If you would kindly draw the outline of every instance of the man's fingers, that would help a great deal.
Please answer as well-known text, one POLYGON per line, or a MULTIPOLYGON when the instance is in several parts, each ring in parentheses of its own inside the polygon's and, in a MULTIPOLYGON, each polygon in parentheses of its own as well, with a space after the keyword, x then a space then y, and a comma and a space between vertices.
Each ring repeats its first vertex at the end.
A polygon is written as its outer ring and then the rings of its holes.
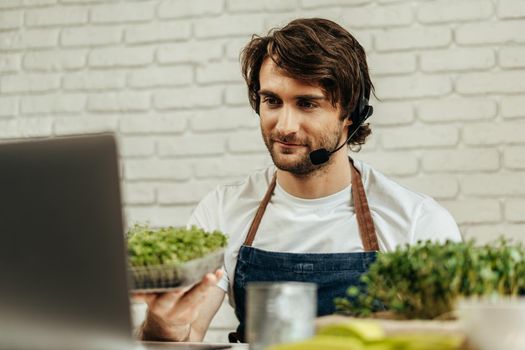
POLYGON ((152 307, 150 306, 154 303, 158 296, 158 294, 154 294, 155 293, 151 294, 146 294, 145 299, 145 301, 148 305, 148 307, 152 307))
POLYGON ((157 297, 157 294, 151 293, 135 293, 131 295, 131 298, 132 302, 137 303, 145 303, 149 306, 152 304, 157 297))
POLYGON ((207 273, 204 277, 201 282, 192 287, 180 300, 181 307, 193 307, 197 305, 204 300, 205 296, 206 296, 209 289, 217 284, 218 280, 216 275, 211 273, 207 273))
POLYGON ((219 280, 220 281, 224 274, 224 270, 220 269, 219 269, 215 271, 215 275, 218 283, 219 280))
POLYGON ((200 282, 190 288, 189 287, 177 289, 166 293, 156 294, 145 294, 141 293, 135 294, 134 299, 139 300, 143 300, 147 303, 150 310, 157 314, 162 314, 166 315, 179 313, 183 314, 188 312, 192 309, 197 308, 204 300, 209 289, 217 284, 222 277, 224 273, 222 270, 218 270, 213 273, 206 274, 200 282))
POLYGON ((164 293, 158 295, 153 306, 157 309, 167 311, 173 307, 184 294, 186 292, 182 289, 178 289, 170 292, 164 293))
POLYGON ((134 293, 133 295, 132 293, 130 297, 133 302, 138 303, 145 302, 146 300, 146 294, 142 293, 134 293))
POLYGON ((175 308, 174 308, 168 313, 168 317, 177 317, 178 321, 191 322, 196 318, 210 288, 214 287, 217 283, 218 279, 216 274, 208 273, 201 281, 186 292, 178 302, 175 308))

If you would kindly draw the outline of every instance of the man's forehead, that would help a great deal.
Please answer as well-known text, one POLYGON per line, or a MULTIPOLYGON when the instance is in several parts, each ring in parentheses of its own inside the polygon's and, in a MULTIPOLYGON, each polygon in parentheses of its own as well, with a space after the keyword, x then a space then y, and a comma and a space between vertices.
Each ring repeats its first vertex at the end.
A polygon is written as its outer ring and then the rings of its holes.
POLYGON ((273 60, 267 57, 262 64, 259 77, 260 89, 261 92, 270 92, 276 94, 283 91, 297 95, 309 95, 327 99, 327 93, 318 82, 307 81, 295 78, 288 72, 277 66, 273 60))

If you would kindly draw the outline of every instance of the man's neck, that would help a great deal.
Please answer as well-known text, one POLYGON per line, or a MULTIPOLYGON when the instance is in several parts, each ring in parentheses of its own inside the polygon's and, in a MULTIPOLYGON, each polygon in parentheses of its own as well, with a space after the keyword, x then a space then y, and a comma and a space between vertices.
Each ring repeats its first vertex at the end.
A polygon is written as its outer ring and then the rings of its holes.
POLYGON ((329 164, 308 176, 298 176, 289 172, 277 169, 277 180, 280 186, 288 193, 299 198, 310 199, 321 198, 339 192, 351 184, 351 170, 348 158, 345 152, 337 152, 331 159, 329 164))

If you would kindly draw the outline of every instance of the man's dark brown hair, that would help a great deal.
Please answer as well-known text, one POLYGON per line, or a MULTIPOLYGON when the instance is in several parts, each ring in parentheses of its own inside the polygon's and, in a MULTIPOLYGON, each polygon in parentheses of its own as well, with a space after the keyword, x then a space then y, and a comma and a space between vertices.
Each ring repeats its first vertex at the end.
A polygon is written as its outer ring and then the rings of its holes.
MULTIPOLYGON (((281 29, 271 29, 267 36, 262 37, 255 35, 243 50, 241 56, 242 74, 247 83, 250 103, 253 109, 259 114, 260 99, 258 92, 260 88, 259 75, 261 66, 265 58, 270 57, 285 74, 292 78, 309 84, 318 85, 322 88, 334 107, 339 103, 342 110, 342 119, 349 117, 359 101, 363 82, 365 94, 368 97, 374 88, 369 76, 365 53, 363 48, 351 34, 339 25, 329 20, 316 18, 294 20, 281 29)), ((368 124, 364 124, 347 144, 358 146, 365 143, 366 137, 372 133, 368 124)))

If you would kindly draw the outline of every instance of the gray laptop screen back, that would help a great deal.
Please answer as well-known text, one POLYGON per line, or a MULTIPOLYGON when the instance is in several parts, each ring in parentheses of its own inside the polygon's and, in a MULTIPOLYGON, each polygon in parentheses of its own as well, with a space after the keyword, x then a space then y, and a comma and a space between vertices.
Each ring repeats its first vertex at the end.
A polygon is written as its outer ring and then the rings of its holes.
POLYGON ((36 343, 44 345, 48 340, 59 339, 64 342, 69 337, 73 344, 82 339, 95 343, 97 338, 110 345, 109 339, 127 341, 131 340, 131 325, 127 289, 126 267, 116 146, 113 135, 96 135, 4 144, 0 144, 0 327, 0 347, 36 343))

